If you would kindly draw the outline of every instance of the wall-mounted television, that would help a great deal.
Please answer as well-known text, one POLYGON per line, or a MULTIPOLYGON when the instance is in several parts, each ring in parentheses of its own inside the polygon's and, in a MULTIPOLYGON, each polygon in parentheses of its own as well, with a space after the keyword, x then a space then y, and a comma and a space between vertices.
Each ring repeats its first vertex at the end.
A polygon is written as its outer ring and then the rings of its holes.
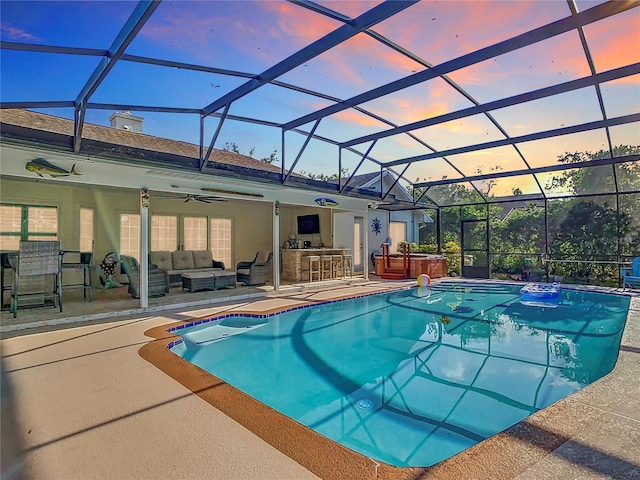
POLYGON ((297 217, 298 234, 302 235, 309 234, 320 234, 320 223, 319 214, 311 214, 309 215, 302 215, 297 217))

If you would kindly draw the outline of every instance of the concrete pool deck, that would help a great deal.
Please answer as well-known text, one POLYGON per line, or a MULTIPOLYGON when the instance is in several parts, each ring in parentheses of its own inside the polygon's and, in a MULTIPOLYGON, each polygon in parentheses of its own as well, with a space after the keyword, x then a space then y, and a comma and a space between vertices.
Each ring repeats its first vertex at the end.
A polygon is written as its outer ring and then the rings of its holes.
POLYGON ((207 376, 200 379, 200 392, 195 384, 187 388, 141 357, 141 347, 149 348, 153 339, 144 333, 187 319, 234 310, 264 312, 297 304, 399 287, 399 282, 374 283, 321 290, 271 294, 263 298, 218 304, 196 309, 178 309, 100 323, 16 336, 1 340, 4 377, 11 382, 12 394, 9 399, 6 387, 2 391, 2 460, 3 480, 9 465, 20 467, 15 478, 58 479, 114 478, 263 479, 455 478, 459 479, 640 478, 640 296, 633 296, 617 364, 610 374, 571 396, 539 412, 511 428, 429 469, 396 469, 327 449, 323 437, 306 444, 298 429, 257 412, 263 425, 250 425, 256 415, 256 405, 207 376), (238 413, 226 414, 206 402, 210 394, 228 401, 238 413), (11 464, 5 457, 8 445, 22 445, 25 454, 11 464), (280 434, 285 445, 270 438, 271 444, 250 431, 263 429, 265 421, 275 438, 280 434), (291 443, 299 445, 296 453, 288 450, 291 443))

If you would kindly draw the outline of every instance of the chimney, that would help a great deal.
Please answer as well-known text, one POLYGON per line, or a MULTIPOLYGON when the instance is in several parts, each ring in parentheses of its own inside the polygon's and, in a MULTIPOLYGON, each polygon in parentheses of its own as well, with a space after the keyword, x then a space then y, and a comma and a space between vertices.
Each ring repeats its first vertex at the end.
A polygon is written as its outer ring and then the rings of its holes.
POLYGON ((142 133, 142 128, 143 118, 132 115, 130 110, 124 110, 121 112, 117 112, 113 113, 110 117, 111 127, 116 129, 129 131, 138 133, 142 133))

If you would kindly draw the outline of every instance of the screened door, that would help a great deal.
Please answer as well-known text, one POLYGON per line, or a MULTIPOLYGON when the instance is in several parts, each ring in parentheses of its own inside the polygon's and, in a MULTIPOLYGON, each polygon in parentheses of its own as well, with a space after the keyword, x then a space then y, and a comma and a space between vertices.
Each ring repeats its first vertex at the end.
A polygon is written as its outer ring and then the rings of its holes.
POLYGON ((490 278, 489 257, 489 241, 488 220, 483 219, 479 220, 461 220, 461 239, 462 247, 461 252, 462 272, 462 276, 466 278, 490 278))

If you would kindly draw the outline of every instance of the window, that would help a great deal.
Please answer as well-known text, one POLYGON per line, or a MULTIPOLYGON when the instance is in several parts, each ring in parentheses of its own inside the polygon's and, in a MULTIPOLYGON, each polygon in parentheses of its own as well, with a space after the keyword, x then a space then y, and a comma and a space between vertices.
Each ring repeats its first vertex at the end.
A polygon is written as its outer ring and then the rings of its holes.
POLYGON ((32 207, 30 206, 25 208, 27 209, 27 222, 28 228, 26 240, 56 240, 57 238, 58 223, 57 218, 57 208, 45 207, 32 207))
POLYGON ((10 251, 19 249, 19 243, 21 239, 21 216, 22 208, 19 206, 14 206, 2 205, 0 208, 0 250, 5 250, 10 251))
POLYGON ((178 225, 176 216, 172 216, 152 215, 151 222, 151 251, 173 251, 177 250, 178 225))
POLYGON ((94 213, 93 209, 87 208, 80 208, 80 225, 79 246, 79 250, 83 252, 93 252, 94 230, 94 213))
POLYGON ((183 245, 185 250, 207 250, 207 217, 184 217, 183 222, 183 245))
POLYGON ((389 223, 389 233, 391 240, 390 251, 396 253, 399 242, 406 241, 406 222, 395 222, 393 221, 389 223))
POLYGON ((215 260, 224 262, 225 266, 228 268, 232 268, 232 236, 231 231, 232 223, 230 219, 211 218, 210 221, 210 242, 212 255, 215 260))
MULTIPOLYGON (((200 217, 182 217, 182 235, 179 239, 178 224, 178 217, 174 216, 153 215, 151 219, 151 251, 166 250, 172 251, 177 250, 179 242, 184 250, 211 250, 214 260, 223 261, 226 267, 232 265, 233 256, 232 251, 232 219, 227 219, 200 217)), ((135 256, 140 262, 140 215, 134 214, 120 214, 120 254, 135 256)))
POLYGON ((58 216, 56 207, 31 206, 27 205, 6 205, 0 205, 0 250, 19 250, 19 245, 21 240, 57 240, 58 232, 58 216))
POLYGON ((120 254, 133 256, 140 262, 140 234, 141 222, 139 214, 120 214, 120 254))

